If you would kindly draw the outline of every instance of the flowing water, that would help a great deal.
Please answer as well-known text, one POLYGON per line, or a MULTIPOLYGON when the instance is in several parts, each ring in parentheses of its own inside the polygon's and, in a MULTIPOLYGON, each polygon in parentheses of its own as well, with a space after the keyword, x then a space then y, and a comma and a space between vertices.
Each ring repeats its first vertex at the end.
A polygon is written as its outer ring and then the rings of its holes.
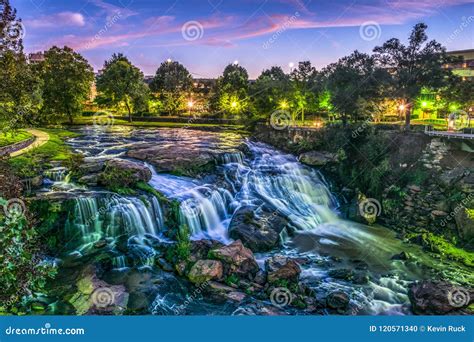
MULTIPOLYGON (((331 193, 327 182, 317 170, 301 165, 294 156, 282 153, 262 143, 251 142, 233 133, 216 133, 177 129, 141 129, 118 127, 111 129, 87 127, 80 130, 81 136, 68 141, 72 148, 84 154, 87 161, 124 158, 127 150, 136 144, 151 143, 164 145, 177 144, 181 148, 235 148, 222 156, 216 174, 200 179, 157 173, 151 164, 146 164, 153 173, 149 184, 169 198, 180 201, 180 220, 191 228, 192 239, 212 239, 230 243, 228 227, 234 213, 242 206, 263 206, 284 217, 290 222, 291 232, 283 231, 281 235, 282 244, 276 252, 256 254, 259 264, 263 265, 265 259, 276 253, 308 259, 301 276, 303 282, 322 297, 335 290, 342 290, 350 295, 352 314, 408 314, 407 286, 411 281, 428 278, 440 272, 457 272, 463 276, 470 273, 459 269, 457 265, 443 264, 422 253, 419 248, 407 246, 395 238, 392 232, 382 227, 361 225, 341 218, 338 199, 331 193), (369 283, 354 284, 334 275, 334 269, 361 269, 371 275, 369 283), (391 260, 391 256, 406 251, 417 256, 416 261, 406 262, 391 260), (247 146, 245 154, 236 149, 243 141, 247 146)), ((70 249, 84 254, 101 239, 116 239, 125 236, 138 244, 142 243, 147 261, 146 242, 152 237, 165 242, 162 232, 166 229, 161 206, 157 198, 141 198, 111 194, 98 189, 93 197, 76 197, 72 217, 65 229, 70 237, 78 237, 70 249)), ((160 276, 160 282, 154 283, 149 311, 154 314, 171 314, 176 307, 181 307, 179 314, 228 314, 255 313, 252 301, 233 303, 216 303, 201 296, 193 296, 193 288, 180 279, 151 270, 152 276, 160 276)), ((131 266, 124 256, 118 255, 111 260, 115 268, 124 270, 131 266)), ((52 170, 51 177, 55 182, 64 182, 64 171, 52 170)))

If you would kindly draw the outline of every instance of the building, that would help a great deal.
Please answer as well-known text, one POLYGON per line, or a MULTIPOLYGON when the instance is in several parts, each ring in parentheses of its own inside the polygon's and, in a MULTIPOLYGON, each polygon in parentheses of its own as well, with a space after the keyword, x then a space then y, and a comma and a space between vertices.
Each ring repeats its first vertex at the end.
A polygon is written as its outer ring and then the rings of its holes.
POLYGON ((474 49, 470 49, 466 50, 450 51, 446 53, 450 56, 459 57, 460 61, 456 63, 448 64, 445 67, 452 70, 453 73, 461 77, 465 80, 467 79, 474 80, 474 49))
POLYGON ((28 56, 28 62, 32 64, 36 64, 44 61, 45 60, 44 53, 42 52, 36 52, 34 53, 30 53, 28 56))

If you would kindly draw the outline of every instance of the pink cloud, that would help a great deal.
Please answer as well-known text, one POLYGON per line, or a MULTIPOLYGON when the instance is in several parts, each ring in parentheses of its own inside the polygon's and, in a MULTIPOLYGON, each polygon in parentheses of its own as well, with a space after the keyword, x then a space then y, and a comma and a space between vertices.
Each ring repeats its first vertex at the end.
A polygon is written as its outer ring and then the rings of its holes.
POLYGON ((80 13, 66 11, 68 12, 62 12, 46 16, 42 16, 36 19, 25 20, 25 25, 34 28, 58 28, 62 26, 81 27, 85 26, 86 22, 84 16, 80 13))

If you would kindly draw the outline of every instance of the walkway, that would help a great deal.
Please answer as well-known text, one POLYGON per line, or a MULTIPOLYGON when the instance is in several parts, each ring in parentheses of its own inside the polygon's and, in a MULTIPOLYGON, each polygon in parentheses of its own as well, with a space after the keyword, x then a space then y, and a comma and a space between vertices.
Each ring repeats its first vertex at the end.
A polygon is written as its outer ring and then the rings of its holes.
POLYGON ((474 134, 445 131, 435 131, 426 126, 425 129, 425 134, 432 136, 444 137, 450 139, 450 138, 461 139, 466 139, 470 140, 474 139, 474 134))
POLYGON ((10 153, 10 157, 16 157, 28 152, 34 149, 42 146, 48 142, 50 138, 49 134, 43 131, 35 129, 26 129, 28 132, 35 136, 35 140, 29 145, 17 151, 10 153))

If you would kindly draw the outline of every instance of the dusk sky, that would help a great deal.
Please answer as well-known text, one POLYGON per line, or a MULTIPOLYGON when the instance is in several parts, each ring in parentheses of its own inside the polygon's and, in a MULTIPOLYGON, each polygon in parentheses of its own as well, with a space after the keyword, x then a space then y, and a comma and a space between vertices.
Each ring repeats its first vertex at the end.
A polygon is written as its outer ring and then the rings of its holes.
POLYGON ((248 70, 251 78, 257 77, 263 69, 279 64, 287 72, 290 62, 309 60, 319 69, 356 49, 367 53, 390 38, 395 37, 405 41, 413 25, 421 21, 429 25, 428 36, 442 43, 450 50, 457 50, 474 48, 474 0, 335 0, 331 1, 301 0, 176 0, 83 0, 11 0, 24 24, 26 33, 24 39, 26 53, 46 49, 54 45, 68 45, 84 55, 97 71, 113 52, 122 52, 147 75, 152 75, 161 62, 169 58, 179 61, 186 66, 195 77, 218 77, 226 65, 236 60, 248 70))

